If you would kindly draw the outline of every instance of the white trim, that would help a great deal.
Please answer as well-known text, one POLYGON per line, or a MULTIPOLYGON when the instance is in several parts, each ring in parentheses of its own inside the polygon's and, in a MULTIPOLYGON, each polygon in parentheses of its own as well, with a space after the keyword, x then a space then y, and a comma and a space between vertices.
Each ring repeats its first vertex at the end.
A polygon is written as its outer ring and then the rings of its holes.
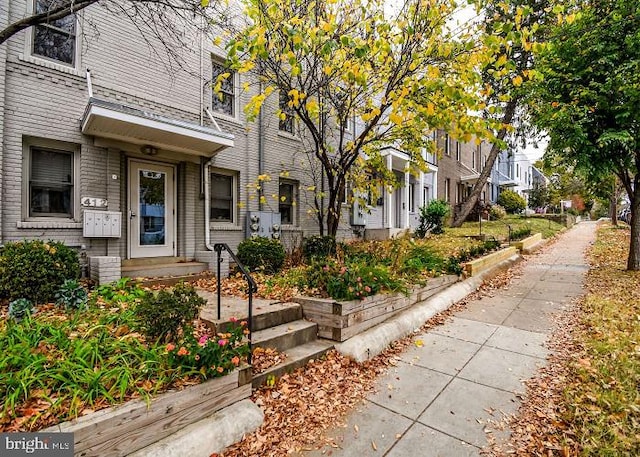
POLYGON ((208 101, 209 107, 214 116, 231 121, 240 122, 240 76, 238 72, 227 67, 227 71, 232 74, 233 82, 233 115, 217 111, 213 107, 213 98, 215 95, 213 89, 214 82, 213 75, 213 70, 212 66, 214 62, 224 68, 225 68, 225 58, 215 53, 211 53, 210 56, 209 74, 211 75, 209 86, 209 97, 208 101))
POLYGON ((198 126, 194 124, 192 128, 187 125, 183 126, 168 122, 164 122, 160 119, 153 119, 89 103, 85 112, 81 127, 83 134, 123 141, 136 144, 146 144, 188 154, 204 155, 205 151, 182 147, 175 144, 165 144, 132 137, 125 134, 103 133, 97 128, 93 128, 92 123, 102 118, 111 121, 120 122, 152 130, 159 131, 200 141, 217 146, 207 150, 207 156, 224 147, 231 147, 235 144, 233 138, 227 135, 222 135, 211 129, 198 126))
POLYGON ((54 219, 50 221, 16 221, 16 228, 23 229, 83 229, 83 222, 70 222, 67 220, 58 220, 54 219))
MULTIPOLYGON (((35 26, 27 28, 24 32, 25 39, 24 42, 24 54, 18 55, 19 59, 25 61, 46 67, 52 69, 62 71, 66 73, 70 73, 76 76, 82 76, 78 70, 81 68, 81 49, 79 37, 82 36, 83 31, 81 26, 80 17, 82 11, 76 13, 72 13, 75 17, 75 43, 74 47, 75 53, 73 66, 68 64, 41 56, 32 54, 33 48, 35 30, 35 26)), ((33 15, 35 10, 35 0, 27 0, 26 5, 26 17, 33 15)))
MULTIPOLYGON (((21 220, 17 223, 50 224, 59 224, 66 225, 70 223, 81 223, 80 194, 80 162, 81 146, 77 144, 73 143, 50 139, 25 136, 22 141, 22 173, 21 194, 22 198, 21 211, 21 220), (60 217, 29 216, 30 208, 30 201, 29 188, 30 180, 31 148, 33 147, 68 152, 72 154, 72 171, 73 175, 72 180, 73 188, 71 206, 74 214, 70 218, 60 217)), ((23 226, 23 228, 37 228, 31 227, 23 226)))
POLYGON ((175 256, 178 242, 177 237, 177 182, 176 175, 177 171, 175 166, 167 163, 142 160, 129 158, 127 162, 128 168, 127 173, 128 177, 127 188, 127 215, 126 213, 128 234, 127 245, 127 250, 128 258, 144 258, 166 256, 175 256), (139 235, 139 230, 132 230, 133 221, 139 225, 139 213, 136 206, 136 218, 131 218, 132 206, 135 197, 139 198, 139 189, 133 192, 134 183, 132 178, 134 171, 140 168, 140 165, 161 170, 171 170, 172 175, 172 179, 167 179, 167 187, 166 191, 169 198, 165 199, 172 205, 165 204, 165 210, 168 214, 164 221, 168 222, 167 227, 171 229, 171 234, 165 229, 165 237, 166 243, 162 246, 148 246, 140 247, 138 244, 134 250, 134 237, 139 235))
MULTIPOLYGON (((209 216, 211 224, 211 228, 216 227, 231 227, 229 228, 237 227, 241 229, 239 225, 239 216, 238 205, 240 188, 239 190, 239 172, 233 170, 221 169, 210 166, 208 168, 208 174, 210 175, 214 174, 222 176, 227 176, 232 178, 231 187, 232 205, 231 209, 232 213, 232 221, 225 221, 211 218, 211 214, 209 212, 209 216)), ((214 195, 210 188, 210 199, 209 206, 214 199, 214 195)), ((212 184, 211 176, 209 176, 209 186, 213 185, 212 184)))

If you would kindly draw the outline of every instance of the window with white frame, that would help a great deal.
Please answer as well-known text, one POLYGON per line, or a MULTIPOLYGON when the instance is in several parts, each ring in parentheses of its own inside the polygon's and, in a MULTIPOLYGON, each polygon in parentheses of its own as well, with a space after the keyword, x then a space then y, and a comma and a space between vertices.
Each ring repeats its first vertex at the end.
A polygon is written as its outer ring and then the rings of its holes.
POLYGON ((215 171, 210 174, 211 199, 210 197, 210 220, 216 222, 237 224, 237 175, 231 172, 225 172, 215 171))
POLYGON ((456 156, 456 160, 459 161, 461 160, 461 146, 460 142, 456 140, 455 145, 456 156))
POLYGON ((236 117, 236 99, 235 94, 236 74, 229 69, 220 61, 213 57, 212 62, 212 85, 220 91, 212 90, 212 111, 233 117, 236 117), (227 77, 222 76, 228 74, 227 77))
POLYGON ((446 178, 444 184, 444 193, 445 201, 449 202, 450 203, 451 202, 450 198, 451 194, 451 188, 450 190, 451 185, 450 178, 446 178))
POLYGON ((295 133, 295 113, 294 109, 290 106, 290 102, 288 94, 282 89, 279 94, 279 108, 280 112, 279 123, 279 130, 294 135, 295 133))
POLYGON ((280 180, 279 185, 279 212, 281 216, 281 223, 287 225, 295 225, 297 221, 295 213, 297 198, 298 185, 297 182, 286 180, 280 180))
MULTIPOLYGON (((76 62, 76 16, 72 14, 59 19, 50 21, 48 20, 33 27, 32 46, 31 53, 36 56, 49 60, 71 66, 75 66, 76 62)), ((51 10, 59 6, 59 0, 35 0, 34 5, 34 14, 45 14, 51 10)))
POLYGON ((32 144, 27 147, 27 156, 25 162, 25 167, 28 174, 28 184, 26 189, 26 215, 30 218, 38 218, 42 217, 72 219, 75 214, 75 194, 74 190, 75 162, 75 148, 61 149, 32 144))

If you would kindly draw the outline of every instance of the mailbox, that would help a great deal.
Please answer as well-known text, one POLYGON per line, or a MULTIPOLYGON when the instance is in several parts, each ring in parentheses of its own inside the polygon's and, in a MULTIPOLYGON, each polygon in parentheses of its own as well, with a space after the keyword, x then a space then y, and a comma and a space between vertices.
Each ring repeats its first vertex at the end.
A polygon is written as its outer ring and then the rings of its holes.
POLYGON ((83 236, 89 238, 121 238, 122 212, 110 211, 90 210, 84 209, 83 236))

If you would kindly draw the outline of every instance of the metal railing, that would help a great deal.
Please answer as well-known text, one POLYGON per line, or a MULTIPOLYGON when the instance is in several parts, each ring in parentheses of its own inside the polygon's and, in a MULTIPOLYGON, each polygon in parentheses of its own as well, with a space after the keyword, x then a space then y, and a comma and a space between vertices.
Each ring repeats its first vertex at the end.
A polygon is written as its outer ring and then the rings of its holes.
POLYGON ((221 264, 224 260, 222 257, 222 250, 227 251, 229 255, 236 263, 238 268, 247 281, 248 287, 248 311, 247 328, 249 332, 248 337, 249 353, 247 359, 248 364, 250 365, 252 360, 252 331, 253 309, 253 293, 258 291, 257 284, 251 275, 238 259, 229 246, 225 243, 216 243, 213 247, 215 252, 217 253, 217 319, 221 320, 221 264))

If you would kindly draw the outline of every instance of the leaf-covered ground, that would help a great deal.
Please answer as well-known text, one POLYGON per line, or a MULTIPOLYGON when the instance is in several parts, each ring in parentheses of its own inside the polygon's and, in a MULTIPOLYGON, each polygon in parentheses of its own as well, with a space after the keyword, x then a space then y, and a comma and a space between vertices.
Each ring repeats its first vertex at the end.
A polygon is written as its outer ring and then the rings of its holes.
POLYGON ((536 378, 528 382, 528 390, 519 413, 511 422, 512 438, 506 445, 492 448, 488 453, 492 455, 547 456, 640 456, 640 272, 625 271, 629 242, 629 230, 604 225, 599 228, 597 240, 589 254, 590 269, 586 284, 587 294, 571 311, 558 317, 558 325, 550 345, 554 353, 536 378))
POLYGON ((262 408, 265 414, 264 423, 258 430, 216 457, 259 457, 286 456, 300 451, 318 448, 325 445, 339 447, 329 439, 324 437, 324 432, 330 428, 345 421, 346 414, 373 390, 377 377, 386 372, 387 368, 398 363, 398 354, 413 344, 421 344, 414 336, 430 328, 445 323, 448 318, 465 307, 465 301, 486 294, 491 294, 493 290, 508 285, 512 277, 519 274, 521 266, 517 266, 497 276, 486 283, 475 293, 446 311, 435 316, 413 335, 397 341, 386 351, 370 361, 359 364, 333 351, 323 358, 312 361, 303 367, 278 379, 273 387, 263 387, 253 393, 252 400, 262 408))

